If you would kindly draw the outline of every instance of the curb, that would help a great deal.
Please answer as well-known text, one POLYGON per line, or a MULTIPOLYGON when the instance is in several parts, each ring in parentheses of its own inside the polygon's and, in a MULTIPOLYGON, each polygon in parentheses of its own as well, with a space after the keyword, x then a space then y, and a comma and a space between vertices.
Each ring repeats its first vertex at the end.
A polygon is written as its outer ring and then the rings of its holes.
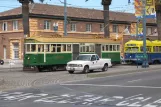
POLYGON ((161 69, 161 67, 159 68, 146 68, 136 69, 129 71, 130 70, 119 71, 121 72, 115 71, 111 72, 105 71, 107 72, 102 72, 94 74, 87 74, 87 77, 92 78, 103 77, 115 75, 122 74, 128 74, 136 72, 148 72, 150 70, 157 70, 161 69))

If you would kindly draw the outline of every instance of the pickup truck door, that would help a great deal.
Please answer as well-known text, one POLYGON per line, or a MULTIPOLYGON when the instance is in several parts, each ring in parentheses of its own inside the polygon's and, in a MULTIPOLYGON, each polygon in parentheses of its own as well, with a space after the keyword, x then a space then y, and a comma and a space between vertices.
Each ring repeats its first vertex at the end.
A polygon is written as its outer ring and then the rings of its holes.
POLYGON ((102 61, 100 59, 98 55, 96 55, 96 60, 97 66, 99 69, 104 67, 102 66, 104 66, 102 61))
POLYGON ((96 56, 94 55, 92 55, 91 60, 92 65, 91 63, 91 69, 97 69, 98 68, 97 59, 96 61, 96 56))

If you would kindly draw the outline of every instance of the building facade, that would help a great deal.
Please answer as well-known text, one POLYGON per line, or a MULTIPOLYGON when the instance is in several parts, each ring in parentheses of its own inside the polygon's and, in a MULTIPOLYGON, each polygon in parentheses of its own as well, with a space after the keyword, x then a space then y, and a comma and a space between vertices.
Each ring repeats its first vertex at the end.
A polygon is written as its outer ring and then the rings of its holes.
MULTIPOLYGON (((0 58, 3 59, 22 59, 23 57, 23 37, 24 39, 23 31, 22 14, 21 7, 0 13, 0 58)), ((29 21, 30 25, 30 36, 51 35, 58 33, 64 34, 64 7, 60 6, 43 4, 31 4, 30 7, 30 17, 29 21)), ((67 8, 68 14, 68 18, 67 31, 68 36, 93 36, 97 35, 102 36, 104 35, 103 14, 104 13, 100 10, 89 9, 79 8, 69 7, 67 8)), ((130 35, 135 33, 136 31, 136 19, 134 15, 134 14, 129 13, 113 12, 111 10, 110 15, 110 37, 112 38, 116 38, 116 39, 120 38, 120 43, 123 45, 127 41, 131 39, 136 39, 136 37, 130 35)), ((152 39, 157 39, 156 25, 155 20, 147 20, 147 36, 152 39)), ((123 50, 122 48, 122 52, 123 54, 123 50)))

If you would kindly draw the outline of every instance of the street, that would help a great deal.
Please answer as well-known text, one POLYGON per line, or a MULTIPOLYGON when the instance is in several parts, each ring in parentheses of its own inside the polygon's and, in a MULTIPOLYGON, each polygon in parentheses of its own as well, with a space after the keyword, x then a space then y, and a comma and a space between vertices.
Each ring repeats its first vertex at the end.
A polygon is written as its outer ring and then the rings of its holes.
POLYGON ((45 107, 43 106, 50 107, 87 107, 85 106, 92 107, 160 107, 161 105, 161 85, 159 81, 161 81, 161 71, 159 70, 152 70, 154 71, 146 72, 142 72, 127 74, 123 74, 112 76, 98 78, 86 80, 82 80, 74 82, 66 82, 58 84, 49 85, 43 86, 36 86, 31 88, 14 90, 6 92, 1 92, 0 95, 0 107, 45 107))

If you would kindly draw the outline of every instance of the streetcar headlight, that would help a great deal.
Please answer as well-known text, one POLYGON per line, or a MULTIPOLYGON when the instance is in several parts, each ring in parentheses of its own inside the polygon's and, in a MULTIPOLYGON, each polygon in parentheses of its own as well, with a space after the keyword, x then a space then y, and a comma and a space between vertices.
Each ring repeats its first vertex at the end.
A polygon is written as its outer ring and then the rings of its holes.
POLYGON ((30 58, 31 57, 26 58, 29 60, 30 58))

